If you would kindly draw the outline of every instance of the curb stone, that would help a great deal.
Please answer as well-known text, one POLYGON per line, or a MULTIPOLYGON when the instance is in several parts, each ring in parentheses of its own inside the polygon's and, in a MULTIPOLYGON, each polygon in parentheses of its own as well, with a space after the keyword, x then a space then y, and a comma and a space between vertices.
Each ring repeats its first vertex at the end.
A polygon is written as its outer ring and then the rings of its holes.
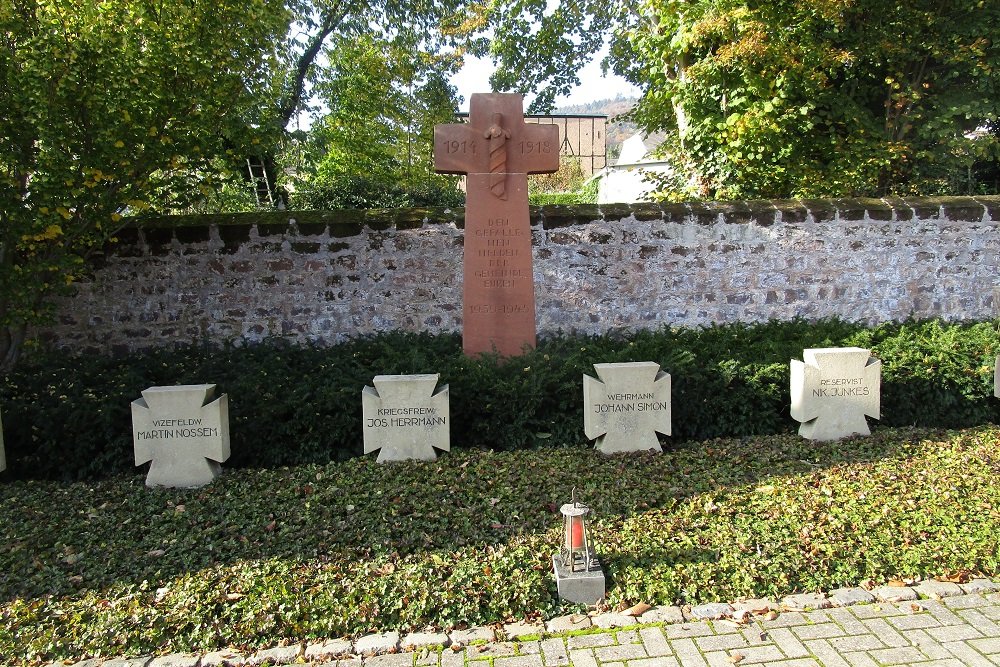
MULTIPOLYGON (((711 603, 693 607, 655 606, 638 618, 617 612, 557 617, 546 623, 514 623, 503 626, 509 640, 536 635, 543 639, 522 644, 515 641, 497 641, 493 626, 477 626, 445 633, 410 633, 401 643, 410 649, 422 649, 422 653, 399 653, 401 642, 398 631, 363 636, 352 643, 349 639, 333 639, 262 649, 249 657, 229 648, 203 654, 172 654, 155 657, 91 659, 51 662, 45 667, 250 667, 254 665, 285 665, 304 661, 312 667, 411 667, 415 663, 421 667, 460 667, 468 662, 485 667, 497 659, 506 667, 533 667, 546 649, 559 664, 557 645, 564 641, 572 660, 581 667, 597 667, 593 648, 642 641, 621 639, 625 636, 645 637, 652 634, 633 631, 613 632, 617 629, 660 625, 666 642, 689 642, 705 634, 693 626, 704 627, 712 635, 710 620, 732 617, 735 612, 741 620, 754 622, 750 614, 781 609, 775 602, 765 599, 748 599, 727 603, 711 603), (587 628, 598 628, 609 631, 565 637, 565 633, 587 628), (438 650, 431 647, 451 645, 455 648, 438 650)), ((954 603, 960 607, 983 604, 1000 606, 1000 582, 978 577, 962 585, 930 579, 911 586, 880 586, 869 591, 852 587, 838 588, 826 594, 796 594, 782 599, 788 620, 829 612, 803 610, 857 607, 858 619, 872 618, 871 612, 860 613, 876 601, 883 603, 916 602, 920 593, 931 599, 920 602, 920 608, 907 613, 930 613, 937 619, 941 614, 939 599, 964 595, 981 597, 980 603, 958 597, 954 603)), ((831 644, 822 639, 805 642, 828 653, 831 644)), ((979 614, 978 621, 993 629, 1000 620, 1000 609, 994 622, 979 614)), ((1000 637, 983 640, 982 647, 1000 646, 1000 637)), ((955 650, 974 650, 954 640, 949 645, 955 650)), ((653 667, 638 659, 635 666, 653 667)), ((992 658, 1000 662, 1000 651, 992 658)), ((607 665, 633 666, 611 662, 607 665)))

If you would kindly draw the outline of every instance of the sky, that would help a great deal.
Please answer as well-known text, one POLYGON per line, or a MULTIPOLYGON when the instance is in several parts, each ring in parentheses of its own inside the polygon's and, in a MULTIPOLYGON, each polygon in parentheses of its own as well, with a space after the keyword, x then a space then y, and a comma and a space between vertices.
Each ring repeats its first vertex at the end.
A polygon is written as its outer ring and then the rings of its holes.
MULTIPOLYGON (((567 96, 556 98, 556 106, 589 102, 597 100, 614 98, 620 94, 637 97, 640 91, 622 78, 610 73, 606 78, 602 76, 600 61, 603 56, 599 55, 578 74, 582 83, 567 96)), ((495 68, 491 61, 466 56, 466 63, 462 70, 451 79, 451 83, 458 88, 458 93, 465 99, 460 106, 460 111, 468 111, 471 93, 491 92, 488 80, 495 68)), ((531 99, 529 95, 525 102, 526 108, 531 99)))

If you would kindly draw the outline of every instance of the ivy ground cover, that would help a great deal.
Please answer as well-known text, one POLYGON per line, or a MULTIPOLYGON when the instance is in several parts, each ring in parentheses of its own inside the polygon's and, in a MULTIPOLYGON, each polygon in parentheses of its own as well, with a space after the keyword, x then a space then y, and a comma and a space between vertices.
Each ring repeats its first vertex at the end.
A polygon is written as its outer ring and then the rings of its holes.
POLYGON ((956 431, 880 428, 870 437, 816 445, 789 434, 666 444, 664 453, 605 457, 584 449, 455 450, 435 462, 380 465, 370 458, 284 468, 230 470, 208 487, 189 491, 145 489, 142 474, 78 483, 24 480, 0 484, 0 654, 16 666, 58 659, 255 647, 394 629, 442 628, 552 615, 576 608, 558 602, 549 565, 559 537, 559 508, 573 490, 594 509, 593 535, 610 578, 608 605, 691 604, 753 596, 772 596, 909 577, 929 577, 962 572, 998 574, 997 534, 1000 521, 1000 427, 991 425, 956 431))

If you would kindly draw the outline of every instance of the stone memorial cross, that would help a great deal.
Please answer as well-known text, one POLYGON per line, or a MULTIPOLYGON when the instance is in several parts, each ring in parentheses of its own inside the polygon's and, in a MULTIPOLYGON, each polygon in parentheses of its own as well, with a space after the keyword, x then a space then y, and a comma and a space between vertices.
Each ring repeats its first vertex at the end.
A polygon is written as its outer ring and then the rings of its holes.
POLYGON ((596 448, 606 454, 635 451, 662 450, 656 434, 671 435, 671 377, 654 362, 593 364, 599 380, 583 374, 584 410, 584 428, 586 436, 597 441, 596 448))
POLYGON ((871 433, 864 415, 878 419, 880 415, 880 396, 881 362, 871 357, 869 350, 852 347, 808 349, 803 350, 803 361, 791 360, 790 372, 791 416, 801 423, 799 434, 811 440, 835 440, 855 434, 867 435, 871 433))
POLYGON ((469 123, 435 126, 435 169, 440 173, 467 174, 463 277, 463 351, 470 356, 495 350, 502 356, 515 356, 536 344, 536 329, 531 236, 527 192, 527 173, 554 173, 559 167, 558 126, 524 123, 521 95, 493 93, 471 95, 469 123))
POLYGON ((450 450, 449 413, 449 390, 447 385, 434 392, 440 374, 422 374, 418 375, 381 375, 373 378, 374 387, 365 386, 362 394, 364 454, 379 450, 378 462, 409 460, 432 460, 436 459, 435 448, 446 451, 450 450))
POLYGON ((146 480, 146 485, 185 488, 199 487, 209 483, 222 472, 219 464, 230 457, 228 398, 225 394, 214 400, 216 384, 152 387, 142 391, 142 397, 131 404, 134 435, 135 466, 152 461, 146 480))

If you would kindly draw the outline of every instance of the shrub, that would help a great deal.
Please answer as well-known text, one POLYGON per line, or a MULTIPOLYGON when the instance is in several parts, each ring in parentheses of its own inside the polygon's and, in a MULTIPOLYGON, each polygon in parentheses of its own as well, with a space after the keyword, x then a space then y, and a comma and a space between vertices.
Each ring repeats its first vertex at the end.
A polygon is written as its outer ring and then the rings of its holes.
POLYGON ((327 348, 293 346, 277 341, 254 346, 160 350, 121 358, 44 354, 28 360, 0 385, 9 472, 17 476, 80 480, 133 470, 130 404, 148 386, 213 382, 230 395, 231 467, 270 467, 348 459, 363 454, 360 391, 377 374, 439 373, 450 388, 451 446, 509 450, 537 446, 590 447, 583 434, 582 374, 593 374, 593 363, 654 360, 672 375, 673 441, 790 432, 798 426, 789 416, 789 359, 800 358, 804 347, 867 346, 883 363, 881 424, 957 427, 1000 421, 1000 402, 992 397, 993 362, 1000 350, 997 323, 948 324, 936 321, 864 326, 835 320, 797 321, 751 325, 738 324, 697 329, 669 329, 603 336, 560 335, 541 340, 537 349, 513 359, 464 357, 458 335, 388 333, 327 348))

